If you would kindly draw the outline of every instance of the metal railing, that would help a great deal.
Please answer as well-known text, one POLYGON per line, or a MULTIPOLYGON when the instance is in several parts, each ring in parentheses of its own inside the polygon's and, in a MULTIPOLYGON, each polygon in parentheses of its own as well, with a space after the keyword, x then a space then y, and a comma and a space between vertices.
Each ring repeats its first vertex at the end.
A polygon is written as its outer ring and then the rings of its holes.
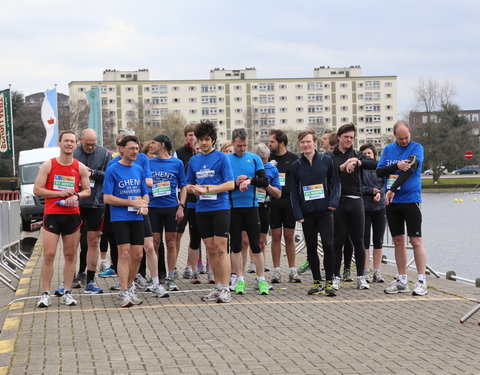
POLYGON ((21 230, 20 203, 18 199, 11 201, 0 201, 0 268, 7 273, 0 272, 0 282, 7 286, 10 290, 15 291, 16 289, 11 278, 19 280, 20 276, 17 274, 17 270, 23 271, 28 259, 20 250, 21 230))

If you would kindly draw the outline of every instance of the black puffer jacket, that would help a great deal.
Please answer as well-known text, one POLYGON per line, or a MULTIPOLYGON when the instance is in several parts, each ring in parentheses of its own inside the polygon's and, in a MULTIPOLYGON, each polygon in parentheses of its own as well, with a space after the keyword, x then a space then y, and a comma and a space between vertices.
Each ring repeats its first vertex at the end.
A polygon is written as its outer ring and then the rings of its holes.
POLYGON ((377 211, 385 208, 385 185, 382 178, 378 177, 375 170, 363 170, 362 182, 363 198, 365 210, 367 212, 377 211), (373 198, 374 197, 373 192, 374 187, 380 191, 381 196, 380 201, 374 201, 373 198))

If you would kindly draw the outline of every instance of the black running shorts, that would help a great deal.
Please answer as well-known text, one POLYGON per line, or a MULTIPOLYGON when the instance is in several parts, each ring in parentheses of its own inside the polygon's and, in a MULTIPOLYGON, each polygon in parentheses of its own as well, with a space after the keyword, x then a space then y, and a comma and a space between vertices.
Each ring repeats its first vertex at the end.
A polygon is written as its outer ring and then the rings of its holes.
POLYGON ((112 222, 112 226, 116 242, 118 246, 126 244, 135 245, 144 245, 144 225, 145 225, 143 220, 137 220, 135 221, 116 221, 112 222))
POLYGON ((178 206, 173 207, 162 208, 154 207, 149 207, 149 216, 151 224, 152 230, 155 233, 163 233, 165 228, 165 232, 177 232, 177 223, 175 219, 178 206))
POLYGON ((270 225, 271 229, 284 228, 291 229, 295 229, 296 223, 294 216, 293 210, 291 204, 290 199, 279 199, 281 200, 272 201, 270 205, 270 225))
POLYGON ((220 237, 229 237, 230 224, 230 210, 216 210, 218 211, 198 212, 196 213, 197 223, 199 232, 202 238, 210 238, 215 236, 220 237))
POLYGON ((88 231, 103 231, 104 220, 105 208, 100 208, 80 207, 80 213, 83 223, 86 227, 88 231))
POLYGON ((64 236, 69 235, 78 231, 82 224, 82 220, 80 214, 48 214, 44 216, 43 223, 43 228, 47 231, 55 234, 64 236))
POLYGON ((422 237, 421 229, 422 217, 420 203, 392 203, 386 206, 386 212, 388 224, 392 237, 405 234, 405 223, 407 228, 407 233, 409 237, 422 237))

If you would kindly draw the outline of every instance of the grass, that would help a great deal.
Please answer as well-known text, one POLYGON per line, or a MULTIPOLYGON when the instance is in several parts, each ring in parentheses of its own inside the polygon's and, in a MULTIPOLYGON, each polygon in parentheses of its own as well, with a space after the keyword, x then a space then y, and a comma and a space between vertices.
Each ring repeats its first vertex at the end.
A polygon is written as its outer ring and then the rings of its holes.
MULTIPOLYGON (((434 186, 443 185, 441 186, 452 185, 471 185, 476 186, 474 185, 480 184, 480 177, 458 178, 443 178, 441 177, 439 182, 434 186)), ((434 185, 433 182, 433 177, 429 177, 431 178, 423 178, 422 181, 422 186, 429 186, 434 185)))

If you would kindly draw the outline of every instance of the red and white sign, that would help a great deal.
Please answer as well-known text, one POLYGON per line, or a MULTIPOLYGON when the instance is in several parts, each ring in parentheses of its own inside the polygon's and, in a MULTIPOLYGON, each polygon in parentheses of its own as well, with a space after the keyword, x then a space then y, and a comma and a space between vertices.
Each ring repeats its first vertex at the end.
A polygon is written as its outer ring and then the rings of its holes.
POLYGON ((464 157, 465 159, 469 160, 473 158, 473 153, 471 152, 465 152, 464 157))

